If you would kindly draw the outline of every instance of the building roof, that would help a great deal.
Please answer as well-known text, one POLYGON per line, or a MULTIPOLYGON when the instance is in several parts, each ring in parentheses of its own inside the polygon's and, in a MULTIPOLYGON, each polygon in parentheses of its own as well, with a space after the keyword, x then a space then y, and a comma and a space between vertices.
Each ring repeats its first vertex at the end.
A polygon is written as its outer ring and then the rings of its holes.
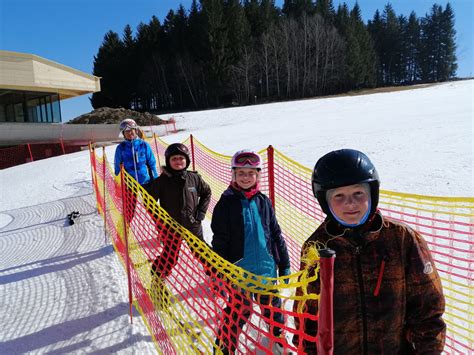
POLYGON ((64 99, 100 91, 100 78, 38 56, 30 54, 0 50, 0 89, 7 90, 30 91, 47 92, 59 94, 60 99, 64 99))

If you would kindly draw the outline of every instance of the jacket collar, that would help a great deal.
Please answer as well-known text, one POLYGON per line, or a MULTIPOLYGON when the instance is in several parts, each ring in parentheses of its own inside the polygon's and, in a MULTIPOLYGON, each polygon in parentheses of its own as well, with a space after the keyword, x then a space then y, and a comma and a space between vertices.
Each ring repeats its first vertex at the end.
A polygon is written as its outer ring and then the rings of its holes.
POLYGON ((185 169, 180 171, 176 171, 168 167, 164 166, 162 166, 162 173, 166 176, 171 178, 172 177, 179 177, 183 179, 185 179, 187 175, 187 170, 185 169))
POLYGON ((326 219, 324 222, 324 228, 326 232, 331 238, 338 237, 343 237, 358 244, 365 244, 377 238, 378 233, 381 229, 383 225, 384 221, 382 214, 377 210, 375 214, 364 224, 362 226, 358 226, 354 228, 346 227, 343 226, 333 219, 328 217, 326 219))

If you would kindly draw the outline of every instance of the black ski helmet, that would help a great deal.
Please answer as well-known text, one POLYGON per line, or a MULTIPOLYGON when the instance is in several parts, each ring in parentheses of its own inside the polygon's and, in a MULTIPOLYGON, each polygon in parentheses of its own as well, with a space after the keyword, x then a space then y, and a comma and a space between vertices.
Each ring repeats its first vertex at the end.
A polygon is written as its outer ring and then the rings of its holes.
POLYGON ((170 170, 171 168, 170 163, 169 163, 171 156, 176 155, 181 155, 185 157, 186 161, 186 169, 189 167, 190 163, 189 151, 187 147, 184 144, 180 143, 172 143, 174 144, 169 145, 165 151, 165 155, 166 165, 170 170))
POLYGON ((378 174, 375 167, 367 156, 363 153, 359 151, 351 149, 342 149, 328 153, 319 159, 314 168, 312 176, 312 187, 314 196, 316 197, 322 209, 328 216, 332 216, 328 204, 326 196, 326 192, 331 189, 355 184, 368 183, 370 187, 371 201, 371 209, 369 213, 369 219, 375 213, 379 199, 379 190, 380 182, 378 174))

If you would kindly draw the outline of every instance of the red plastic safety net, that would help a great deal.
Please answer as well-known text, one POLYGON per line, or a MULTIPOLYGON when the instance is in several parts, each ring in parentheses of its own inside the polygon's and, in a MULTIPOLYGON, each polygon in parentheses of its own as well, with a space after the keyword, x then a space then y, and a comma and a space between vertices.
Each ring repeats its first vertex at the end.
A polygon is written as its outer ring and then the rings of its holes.
MULTIPOLYGON (((133 178, 125 173, 115 177, 105 155, 91 150, 92 175, 99 211, 103 216, 108 234, 129 275, 130 298, 143 317, 155 342, 158 351, 166 354, 181 353, 224 353, 229 350, 245 353, 301 352, 301 340, 322 341, 294 327, 294 318, 298 318, 301 325, 306 317, 318 322, 318 315, 303 313, 304 306, 293 312, 293 303, 297 301, 302 304, 309 299, 318 299, 321 295, 311 294, 295 295, 295 287, 305 288, 306 284, 315 280, 314 274, 299 270, 301 246, 323 220, 323 215, 311 191, 311 170, 288 158, 270 146, 259 153, 265 159, 260 189, 271 198, 290 255, 292 274, 288 277, 274 279, 254 275, 226 261, 213 252, 207 243, 200 240, 171 218, 133 178), (299 342, 292 343, 293 335, 298 335, 299 342)), ((447 303, 444 319, 448 325, 446 352, 468 353, 473 351, 473 322, 474 198, 439 198, 382 191, 380 205, 384 214, 406 222, 421 233, 428 242, 441 275, 447 303)), ((230 181, 230 157, 214 152, 191 137, 185 143, 191 151, 192 166, 212 188, 212 196, 207 218, 212 218, 213 208, 230 181)), ((159 163, 164 164, 164 154, 167 144, 156 138, 149 140, 159 163)), ((321 265, 318 252, 307 256, 318 270, 321 265)), ((204 235, 208 242, 213 235, 204 235)))

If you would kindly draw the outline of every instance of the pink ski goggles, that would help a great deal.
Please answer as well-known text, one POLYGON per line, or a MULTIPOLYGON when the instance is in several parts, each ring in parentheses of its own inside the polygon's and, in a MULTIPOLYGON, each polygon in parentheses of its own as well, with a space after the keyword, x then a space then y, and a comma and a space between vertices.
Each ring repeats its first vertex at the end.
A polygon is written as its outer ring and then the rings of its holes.
POLYGON ((242 153, 234 159, 234 162, 239 165, 243 165, 258 166, 260 165, 260 159, 257 155, 250 153, 242 153))

